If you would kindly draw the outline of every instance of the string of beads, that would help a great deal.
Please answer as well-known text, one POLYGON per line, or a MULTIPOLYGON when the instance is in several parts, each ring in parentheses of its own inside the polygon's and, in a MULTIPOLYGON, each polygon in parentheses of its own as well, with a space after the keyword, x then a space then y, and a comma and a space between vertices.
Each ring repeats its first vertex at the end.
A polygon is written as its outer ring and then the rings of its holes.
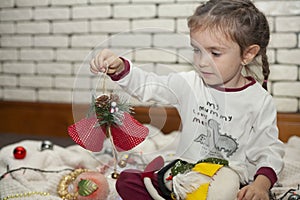
POLYGON ((6 197, 3 198, 3 200, 7 200, 16 198, 20 198, 34 196, 34 195, 47 196, 51 194, 47 192, 41 192, 35 191, 33 192, 28 192, 16 194, 10 195, 6 197))
POLYGON ((80 174, 89 171, 86 169, 77 169, 75 170, 69 174, 64 176, 61 180, 58 186, 58 187, 57 191, 60 197, 64 200, 76 200, 78 196, 78 192, 74 192, 70 193, 68 190, 69 186, 80 174))

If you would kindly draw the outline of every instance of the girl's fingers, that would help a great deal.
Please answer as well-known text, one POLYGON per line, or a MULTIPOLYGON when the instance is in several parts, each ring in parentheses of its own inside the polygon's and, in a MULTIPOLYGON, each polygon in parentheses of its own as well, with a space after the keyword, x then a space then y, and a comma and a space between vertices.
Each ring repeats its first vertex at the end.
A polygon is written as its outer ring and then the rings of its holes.
POLYGON ((109 73, 107 74, 112 74, 116 72, 122 63, 122 60, 117 56, 110 51, 108 50, 104 50, 99 53, 91 60, 90 65, 90 69, 93 73, 104 72, 109 73))
POLYGON ((100 71, 95 71, 95 70, 91 68, 90 71, 94 74, 98 74, 99 72, 100 71))
POLYGON ((120 65, 122 64, 120 58, 113 55, 113 56, 108 57, 103 63, 104 63, 105 71, 108 74, 112 74, 116 73, 119 69, 120 65))
POLYGON ((113 56, 112 56, 108 58, 107 61, 108 64, 110 69, 115 69, 115 70, 119 67, 120 63, 120 61, 119 57, 113 56))
POLYGON ((95 63, 95 59, 92 59, 90 62, 90 71, 95 74, 96 74, 100 71, 99 70, 96 66, 95 63))
POLYGON ((99 70, 100 72, 100 69, 104 67, 103 64, 105 57, 104 59, 103 52, 98 53, 95 57, 95 64, 96 66, 99 70))
POLYGON ((99 67, 94 63, 96 63, 96 59, 92 59, 90 63, 90 71, 95 74, 96 74, 100 72, 104 72, 105 70, 105 68, 99 67))
POLYGON ((237 198, 238 200, 242 200, 244 196, 246 191, 245 188, 242 188, 238 193, 237 198))

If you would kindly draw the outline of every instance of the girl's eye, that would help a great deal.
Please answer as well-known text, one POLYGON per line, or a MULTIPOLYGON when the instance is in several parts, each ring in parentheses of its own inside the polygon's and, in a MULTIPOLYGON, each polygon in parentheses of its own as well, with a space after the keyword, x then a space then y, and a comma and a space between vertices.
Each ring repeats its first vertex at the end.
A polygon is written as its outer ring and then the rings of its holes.
POLYGON ((218 57, 222 54, 220 52, 212 51, 211 54, 216 57, 218 57))
POLYGON ((199 54, 201 53, 201 50, 197 48, 194 48, 193 51, 194 53, 199 54))

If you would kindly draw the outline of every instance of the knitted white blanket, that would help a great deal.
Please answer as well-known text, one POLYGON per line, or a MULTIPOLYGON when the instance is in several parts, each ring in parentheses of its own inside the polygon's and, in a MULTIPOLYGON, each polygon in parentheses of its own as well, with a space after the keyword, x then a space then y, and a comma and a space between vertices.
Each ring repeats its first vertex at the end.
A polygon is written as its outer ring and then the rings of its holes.
MULTIPOLYGON (((278 178, 278 183, 274 186, 272 190, 276 195, 276 197, 280 197, 286 192, 290 189, 298 189, 298 185, 300 184, 300 137, 294 136, 292 136, 285 145, 284 167, 281 173, 278 178)), ((283 199, 288 199, 288 195, 283 199)), ((299 195, 300 191, 296 191, 298 192, 299 195)))
MULTIPOLYGON (((65 148, 55 145, 54 146, 53 150, 48 150, 40 151, 42 141, 32 141, 28 140, 9 145, 0 150, 0 176, 10 170, 21 168, 31 168, 29 169, 24 169, 15 171, 6 175, 0 182, 0 200, 10 196, 23 195, 22 197, 16 199, 33 200, 38 199, 53 200, 62 199, 57 196, 57 187, 60 180, 64 175, 69 173, 72 171, 64 169, 85 168, 95 170, 99 165, 99 161, 92 157, 91 153, 76 145, 65 148), (27 153, 25 159, 15 159, 13 153, 14 147, 21 146, 25 148, 27 153), (36 194, 25 197, 23 197, 27 193, 34 193, 36 194), (43 196, 44 193, 48 195, 43 196), (38 170, 44 170, 42 172, 38 170)), ((105 159, 103 163, 107 162, 105 159)))
MULTIPOLYGON (((57 193, 57 187, 59 182, 63 176, 72 171, 64 169, 86 168, 94 171, 98 171, 102 168, 106 168, 105 175, 109 183, 110 191, 109 200, 116 200, 120 199, 115 189, 115 179, 110 178, 113 171, 113 159, 111 154, 111 145, 107 139, 103 149, 100 153, 93 153, 82 148, 78 145, 73 145, 65 148, 55 145, 53 150, 48 150, 40 151, 41 147, 42 141, 25 140, 20 142, 6 146, 0 150, 0 176, 4 174, 8 171, 20 168, 32 168, 26 169, 18 170, 8 174, 0 181, 0 200, 10 197, 20 195, 16 198, 11 199, 34 200, 61 200, 57 193), (13 153, 14 149, 19 145, 25 148, 27 153, 24 159, 15 159, 13 153), (35 194, 25 197, 24 194, 30 192, 35 194)), ((118 157, 122 158, 122 154, 127 154, 131 153, 133 155, 131 159, 132 163, 123 168, 118 167, 118 172, 128 168, 138 168, 143 169, 147 163, 151 161, 156 155, 161 153, 158 149, 163 149, 170 145, 170 141, 174 140, 176 134, 164 135, 157 129, 149 125, 150 134, 146 141, 141 144, 131 151, 120 153, 118 157)))
MULTIPOLYGON (((57 187, 60 180, 64 175, 70 173, 67 169, 72 169, 81 167, 96 171, 105 165, 112 162, 112 158, 110 154, 105 153, 105 149, 98 154, 94 154, 76 145, 65 148, 55 145, 53 150, 48 150, 40 151, 42 141, 34 141, 27 140, 9 145, 0 150, 0 176, 4 174, 8 171, 20 168, 29 168, 38 169, 46 171, 56 171, 49 173, 36 170, 23 169, 7 174, 0 182, 0 199, 19 194, 24 194, 30 192, 34 192, 37 194, 26 197, 19 197, 13 199, 32 200, 62 200, 57 194, 57 187), (13 151, 16 146, 23 146, 27 151, 26 158, 18 160, 14 158, 13 151), (45 192, 48 194, 45 196, 37 192, 45 192)), ((283 170, 279 177, 278 183, 273 187, 272 192, 275 193, 277 198, 281 197, 284 193, 290 189, 296 189, 300 183, 300 138, 295 136, 289 139, 285 146, 285 158, 284 156, 285 165, 283 170)), ((135 164, 126 167, 130 168, 137 167, 138 163, 141 168, 158 154, 163 154, 165 160, 172 159, 172 149, 168 149, 170 142, 175 139, 177 134, 171 134, 167 136, 162 135, 156 130, 150 127, 150 137, 143 143, 132 151, 136 155, 143 151, 144 153, 143 158, 135 158, 135 164)), ((112 169, 108 169, 105 174, 108 180, 110 187, 110 193, 109 200, 116 200, 120 198, 114 188, 115 180, 110 177, 112 169)), ((118 169, 120 171, 126 168, 118 169)))

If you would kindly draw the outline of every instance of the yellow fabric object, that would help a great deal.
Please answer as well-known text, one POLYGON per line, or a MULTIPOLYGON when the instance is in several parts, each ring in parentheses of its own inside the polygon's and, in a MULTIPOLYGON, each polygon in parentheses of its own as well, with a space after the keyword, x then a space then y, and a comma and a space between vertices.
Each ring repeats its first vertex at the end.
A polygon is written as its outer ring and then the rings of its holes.
MULTIPOLYGON (((195 166, 192 170, 208 176, 211 177, 222 167, 224 166, 219 164, 205 163, 200 163, 196 165, 195 166)), ((188 193, 187 196, 186 200, 206 200, 207 195, 210 183, 203 183, 205 184, 201 184, 198 189, 191 193, 188 193)))
POLYGON ((187 200, 206 200, 207 195, 210 183, 206 183, 201 185, 200 186, 196 191, 195 191, 191 193, 188 193, 186 199, 187 200))
POLYGON ((200 163, 196 165, 195 166, 192 170, 200 173, 211 177, 222 167, 224 166, 219 164, 205 163, 200 163))

